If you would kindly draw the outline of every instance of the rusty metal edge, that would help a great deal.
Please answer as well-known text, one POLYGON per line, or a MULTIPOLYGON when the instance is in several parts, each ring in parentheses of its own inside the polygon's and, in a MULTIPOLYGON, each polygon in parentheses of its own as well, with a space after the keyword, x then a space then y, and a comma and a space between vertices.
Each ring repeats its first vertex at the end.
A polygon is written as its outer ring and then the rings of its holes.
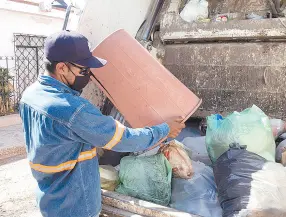
POLYGON ((123 209, 119 209, 111 206, 106 205, 102 205, 102 209, 101 214, 100 216, 117 217, 134 217, 136 214, 136 217, 140 217, 143 215, 137 215, 137 214, 122 210, 123 209))
POLYGON ((141 200, 113 192, 102 190, 102 201, 103 205, 108 206, 114 207, 118 209, 130 212, 135 214, 152 217, 199 217, 198 215, 194 215, 187 213, 182 212, 171 208, 162 206, 152 203, 141 200))

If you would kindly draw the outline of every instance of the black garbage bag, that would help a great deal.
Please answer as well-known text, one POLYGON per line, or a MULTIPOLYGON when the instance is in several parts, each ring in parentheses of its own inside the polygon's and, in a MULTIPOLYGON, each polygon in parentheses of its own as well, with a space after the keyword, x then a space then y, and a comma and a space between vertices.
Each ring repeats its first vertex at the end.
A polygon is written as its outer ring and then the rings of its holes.
POLYGON ((280 164, 272 162, 268 162, 262 157, 248 151, 236 144, 233 146, 218 159, 214 165, 214 173, 215 179, 218 189, 218 196, 220 204, 223 210, 223 217, 233 217, 256 216, 254 217, 286 216, 286 169, 280 164))

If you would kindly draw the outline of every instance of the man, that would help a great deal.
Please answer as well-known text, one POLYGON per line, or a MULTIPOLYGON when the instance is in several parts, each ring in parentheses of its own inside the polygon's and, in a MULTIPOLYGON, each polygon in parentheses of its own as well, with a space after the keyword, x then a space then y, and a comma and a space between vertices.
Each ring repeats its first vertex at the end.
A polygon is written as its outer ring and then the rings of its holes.
POLYGON ((161 139, 167 136, 176 137, 184 126, 178 119, 160 125, 142 129, 133 129, 127 128, 112 118, 102 115, 100 111, 85 99, 79 96, 83 88, 88 84, 91 75, 90 68, 96 68, 103 67, 107 62, 99 58, 93 57, 88 47, 88 42, 85 37, 75 32, 62 31, 47 38, 45 44, 46 70, 45 74, 39 77, 37 81, 24 92, 20 105, 20 114, 23 121, 28 156, 32 173, 38 184, 37 191, 37 201, 43 216, 54 217, 93 217, 98 216, 101 210, 101 195, 99 171, 96 147, 122 152, 131 152, 144 150, 154 145, 161 139))

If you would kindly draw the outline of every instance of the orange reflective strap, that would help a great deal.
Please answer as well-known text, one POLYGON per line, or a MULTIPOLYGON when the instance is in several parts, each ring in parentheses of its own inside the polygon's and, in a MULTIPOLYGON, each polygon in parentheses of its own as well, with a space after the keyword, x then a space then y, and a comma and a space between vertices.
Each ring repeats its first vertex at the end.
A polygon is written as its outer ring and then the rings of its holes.
POLYGON ((120 123, 121 122, 116 121, 116 129, 115 133, 113 137, 109 142, 109 143, 104 146, 103 148, 109 150, 110 150, 120 142, 122 138, 123 134, 125 130, 125 126, 120 123))
POLYGON ((77 162, 79 162, 92 159, 93 158, 96 156, 96 148, 93 149, 89 151, 87 151, 81 152, 77 160, 73 160, 60 164, 56 166, 47 166, 40 164, 32 164, 34 163, 30 162, 30 167, 35 170, 40 172, 47 173, 55 173, 64 171, 68 170, 72 170, 75 166, 77 162))
MULTIPOLYGON (((73 169, 78 162, 81 162, 86 160, 90 160, 96 156, 97 152, 95 147, 93 150, 81 152, 76 160, 71 160, 64 163, 54 166, 48 166, 40 164, 35 164, 31 162, 30 163, 30 167, 35 170, 40 172, 47 173, 55 173, 73 169)), ((115 133, 113 137, 103 148, 109 150, 110 150, 120 142, 122 138, 123 134, 125 130, 125 126, 120 123, 121 122, 116 121, 116 128, 115 133)))

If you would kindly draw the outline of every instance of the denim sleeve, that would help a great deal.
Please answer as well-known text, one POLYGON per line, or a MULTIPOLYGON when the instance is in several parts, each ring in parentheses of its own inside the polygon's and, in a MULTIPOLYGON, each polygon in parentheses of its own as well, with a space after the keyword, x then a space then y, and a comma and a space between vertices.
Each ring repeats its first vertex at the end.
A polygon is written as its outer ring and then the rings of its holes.
POLYGON ((119 122, 108 116, 104 116, 98 109, 91 104, 87 103, 80 108, 71 119, 70 124, 71 129, 73 133, 73 136, 81 142, 106 149, 115 151, 120 152, 132 152, 141 151, 153 146, 160 140, 166 137, 169 133, 169 126, 165 123, 156 126, 136 129, 128 128, 119 123, 119 122))

